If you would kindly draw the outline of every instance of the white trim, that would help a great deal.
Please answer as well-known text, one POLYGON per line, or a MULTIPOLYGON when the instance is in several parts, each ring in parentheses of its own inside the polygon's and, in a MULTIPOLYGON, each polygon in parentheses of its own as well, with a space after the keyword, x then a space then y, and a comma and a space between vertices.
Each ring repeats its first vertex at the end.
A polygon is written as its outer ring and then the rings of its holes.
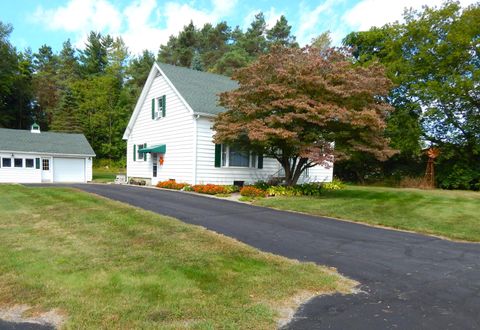
POLYGON ((194 147, 193 157, 194 161, 193 166, 193 184, 196 185, 197 183, 197 162, 198 156, 197 158, 198 140, 198 128, 197 130, 198 125, 197 121, 198 121, 199 116, 198 114, 193 116, 194 124, 193 149, 194 147))
POLYGON ((68 154, 60 153, 40 152, 25 151, 15 150, 0 150, 0 153, 15 153, 26 154, 43 155, 62 156, 78 158, 89 157, 96 157, 96 155, 94 154, 68 154))
POLYGON ((140 112, 141 108, 144 103, 148 93, 154 80, 157 75, 157 72, 161 74, 165 80, 167 84, 174 92, 178 96, 180 100, 186 107, 189 112, 193 115, 194 111, 166 75, 161 69, 156 61, 153 65, 146 82, 138 99, 123 136, 123 140, 128 140, 132 131, 134 125, 140 112))
POLYGON ((214 118, 218 116, 216 114, 212 114, 200 112, 195 112, 195 114, 203 117, 214 118))

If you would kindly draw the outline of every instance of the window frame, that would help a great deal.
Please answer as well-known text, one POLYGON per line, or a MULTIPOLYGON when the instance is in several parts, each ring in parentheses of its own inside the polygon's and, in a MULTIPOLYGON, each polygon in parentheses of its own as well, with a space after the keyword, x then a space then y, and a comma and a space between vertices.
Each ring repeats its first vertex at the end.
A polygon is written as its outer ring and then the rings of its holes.
POLYGON ((12 167, 17 168, 22 168, 24 167, 24 163, 23 158, 14 158, 13 161, 14 159, 13 164, 14 166, 12 167), (17 165, 17 161, 20 161, 20 165, 18 167, 17 165))
POLYGON ((26 158, 24 161, 25 168, 34 168, 35 166, 35 160, 32 158, 26 158), (31 166, 28 166, 28 162, 31 161, 31 166))
POLYGON ((230 149, 231 147, 227 145, 222 144, 221 147, 221 167, 230 168, 253 168, 258 169, 258 156, 251 152, 248 152, 248 166, 230 165, 230 154, 231 150, 230 149), (253 164, 254 166, 251 165, 253 164))
POLYGON ((50 159, 48 158, 42 158, 41 161, 41 167, 42 171, 50 171, 50 159))
POLYGON ((140 150, 144 148, 145 148, 145 144, 140 144, 138 145, 137 146, 137 161, 145 161, 146 155, 145 153, 140 153, 140 150))
POLYGON ((10 168, 12 167, 12 163, 11 158, 7 157, 2 157, 2 168, 10 168), (4 161, 9 161, 9 165, 5 165, 4 161))
POLYGON ((154 108, 155 106, 154 115, 154 120, 158 120, 165 117, 164 115, 163 117, 163 110, 165 106, 164 102, 163 102, 165 95, 162 95, 162 96, 154 98, 155 99, 155 103, 154 108))

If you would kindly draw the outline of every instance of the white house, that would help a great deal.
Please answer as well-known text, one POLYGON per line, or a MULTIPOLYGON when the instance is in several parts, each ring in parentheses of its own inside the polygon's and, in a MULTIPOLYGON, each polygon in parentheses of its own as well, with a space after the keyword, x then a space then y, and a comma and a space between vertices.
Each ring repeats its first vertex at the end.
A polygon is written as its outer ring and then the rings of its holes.
MULTIPOLYGON (((233 184, 235 180, 250 183, 260 180, 266 180, 279 175, 283 171, 277 160, 240 152, 229 146, 214 144, 212 126, 214 117, 225 109, 217 105, 219 93, 236 88, 238 84, 225 76, 159 63, 155 63, 152 68, 129 122, 123 137, 127 142, 127 178, 141 178, 152 184, 169 179, 192 184, 212 183, 217 184, 233 184)), ((304 182, 311 181, 320 182, 331 181, 333 169, 315 165, 299 180, 304 182)))
POLYGON ((77 134, 46 132, 41 132, 39 125, 33 124, 30 130, 21 130, 0 128, 0 183, 31 183, 54 182, 87 182, 92 180, 92 158, 96 155, 83 134, 77 134))

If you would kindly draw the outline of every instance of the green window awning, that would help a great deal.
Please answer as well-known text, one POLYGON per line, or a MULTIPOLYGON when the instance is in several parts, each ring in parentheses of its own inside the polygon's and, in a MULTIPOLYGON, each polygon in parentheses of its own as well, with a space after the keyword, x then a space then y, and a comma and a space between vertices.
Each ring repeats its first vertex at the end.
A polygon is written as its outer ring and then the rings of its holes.
POLYGON ((140 153, 165 153, 166 151, 166 146, 165 144, 161 144, 159 145, 155 145, 147 148, 143 148, 138 151, 140 153))

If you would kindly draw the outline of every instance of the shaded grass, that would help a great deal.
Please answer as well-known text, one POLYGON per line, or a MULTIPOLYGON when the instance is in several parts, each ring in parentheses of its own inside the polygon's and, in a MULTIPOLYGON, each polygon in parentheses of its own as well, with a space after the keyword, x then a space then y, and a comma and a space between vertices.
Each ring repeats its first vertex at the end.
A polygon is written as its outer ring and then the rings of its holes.
POLYGON ((0 185, 0 282, 0 307, 18 304, 27 304, 37 309, 48 310, 58 307, 67 317, 65 328, 108 328, 123 329, 142 328, 171 329, 188 328, 199 329, 274 328, 279 315, 278 309, 290 305, 293 297, 306 292, 319 293, 348 292, 354 283, 341 277, 331 269, 308 263, 302 263, 264 253, 233 240, 176 220, 68 188, 32 188, 10 185, 0 185))
POLYGON ((460 191, 428 190, 353 186, 347 186, 345 190, 331 191, 325 191, 322 197, 279 197, 259 200, 255 204, 280 209, 297 211, 317 215, 335 217, 355 221, 430 234, 440 235, 448 238, 480 242, 480 192, 460 191))

